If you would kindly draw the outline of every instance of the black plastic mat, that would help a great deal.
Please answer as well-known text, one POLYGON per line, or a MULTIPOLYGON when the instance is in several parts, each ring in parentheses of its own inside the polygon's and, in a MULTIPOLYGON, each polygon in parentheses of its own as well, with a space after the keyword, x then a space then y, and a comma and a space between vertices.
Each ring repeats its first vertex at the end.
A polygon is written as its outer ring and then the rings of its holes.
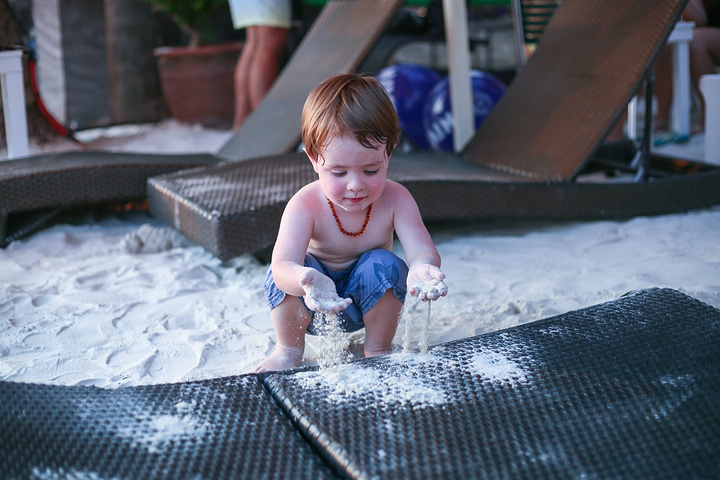
POLYGON ((351 478, 511 478, 718 478, 720 471, 720 311, 673 290, 654 289, 625 296, 619 300, 510 329, 438 346, 425 355, 395 355, 339 367, 332 371, 308 371, 268 375, 263 381, 310 441, 351 478))
POLYGON ((68 387, 0 382, 0 478, 5 479, 194 479, 319 479, 336 477, 315 454, 312 449, 272 403, 254 375, 198 382, 147 386, 110 390, 91 387, 68 387))

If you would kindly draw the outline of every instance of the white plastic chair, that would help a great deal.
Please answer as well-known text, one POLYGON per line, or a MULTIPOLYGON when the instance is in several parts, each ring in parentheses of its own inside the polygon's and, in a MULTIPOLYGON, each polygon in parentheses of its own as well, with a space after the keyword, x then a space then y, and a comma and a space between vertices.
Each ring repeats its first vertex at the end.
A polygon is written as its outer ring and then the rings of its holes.
POLYGON ((703 75, 700 80, 700 89, 705 101, 705 162, 720 165, 720 137, 717 132, 720 132, 720 74, 703 75))

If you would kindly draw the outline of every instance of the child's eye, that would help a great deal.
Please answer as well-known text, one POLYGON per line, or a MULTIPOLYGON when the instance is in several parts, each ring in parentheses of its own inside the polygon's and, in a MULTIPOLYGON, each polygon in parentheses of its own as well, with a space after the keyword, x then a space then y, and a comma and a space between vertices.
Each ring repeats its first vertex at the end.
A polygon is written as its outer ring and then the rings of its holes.
POLYGON ((374 169, 376 170, 366 170, 365 173, 367 175, 374 175, 378 173, 379 171, 379 169, 374 169))
POLYGON ((347 173, 343 171, 331 171, 331 173, 333 176, 340 177, 344 176, 347 173))

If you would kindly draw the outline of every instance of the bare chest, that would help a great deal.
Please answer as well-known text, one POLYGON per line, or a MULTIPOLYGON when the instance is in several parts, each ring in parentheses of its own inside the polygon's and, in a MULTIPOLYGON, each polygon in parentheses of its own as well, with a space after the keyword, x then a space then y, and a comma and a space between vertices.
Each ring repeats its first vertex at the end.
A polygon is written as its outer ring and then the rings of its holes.
POLYGON ((391 215, 388 215, 376 208, 368 217, 363 211, 361 215, 342 215, 339 211, 335 216, 330 212, 323 214, 319 222, 315 226, 308 250, 312 254, 333 270, 341 270, 348 267, 361 254, 374 249, 392 249, 393 239, 393 223, 391 215))

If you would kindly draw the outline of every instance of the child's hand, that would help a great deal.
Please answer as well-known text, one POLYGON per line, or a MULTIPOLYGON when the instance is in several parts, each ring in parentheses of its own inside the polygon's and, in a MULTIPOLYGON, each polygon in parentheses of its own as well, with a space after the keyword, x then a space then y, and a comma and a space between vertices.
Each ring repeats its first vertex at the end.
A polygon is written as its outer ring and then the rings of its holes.
POLYGON ((305 291, 304 301, 306 306, 313 311, 324 313, 336 313, 348 307, 353 301, 349 298, 342 298, 338 296, 335 286, 332 280, 315 269, 307 268, 302 274, 300 278, 300 284, 305 291))
POLYGON ((411 269, 408 275, 407 283, 410 294, 417 297, 423 301, 436 300, 440 297, 446 295, 448 290, 447 286, 444 282, 445 274, 436 266, 429 264, 423 264, 411 269))

